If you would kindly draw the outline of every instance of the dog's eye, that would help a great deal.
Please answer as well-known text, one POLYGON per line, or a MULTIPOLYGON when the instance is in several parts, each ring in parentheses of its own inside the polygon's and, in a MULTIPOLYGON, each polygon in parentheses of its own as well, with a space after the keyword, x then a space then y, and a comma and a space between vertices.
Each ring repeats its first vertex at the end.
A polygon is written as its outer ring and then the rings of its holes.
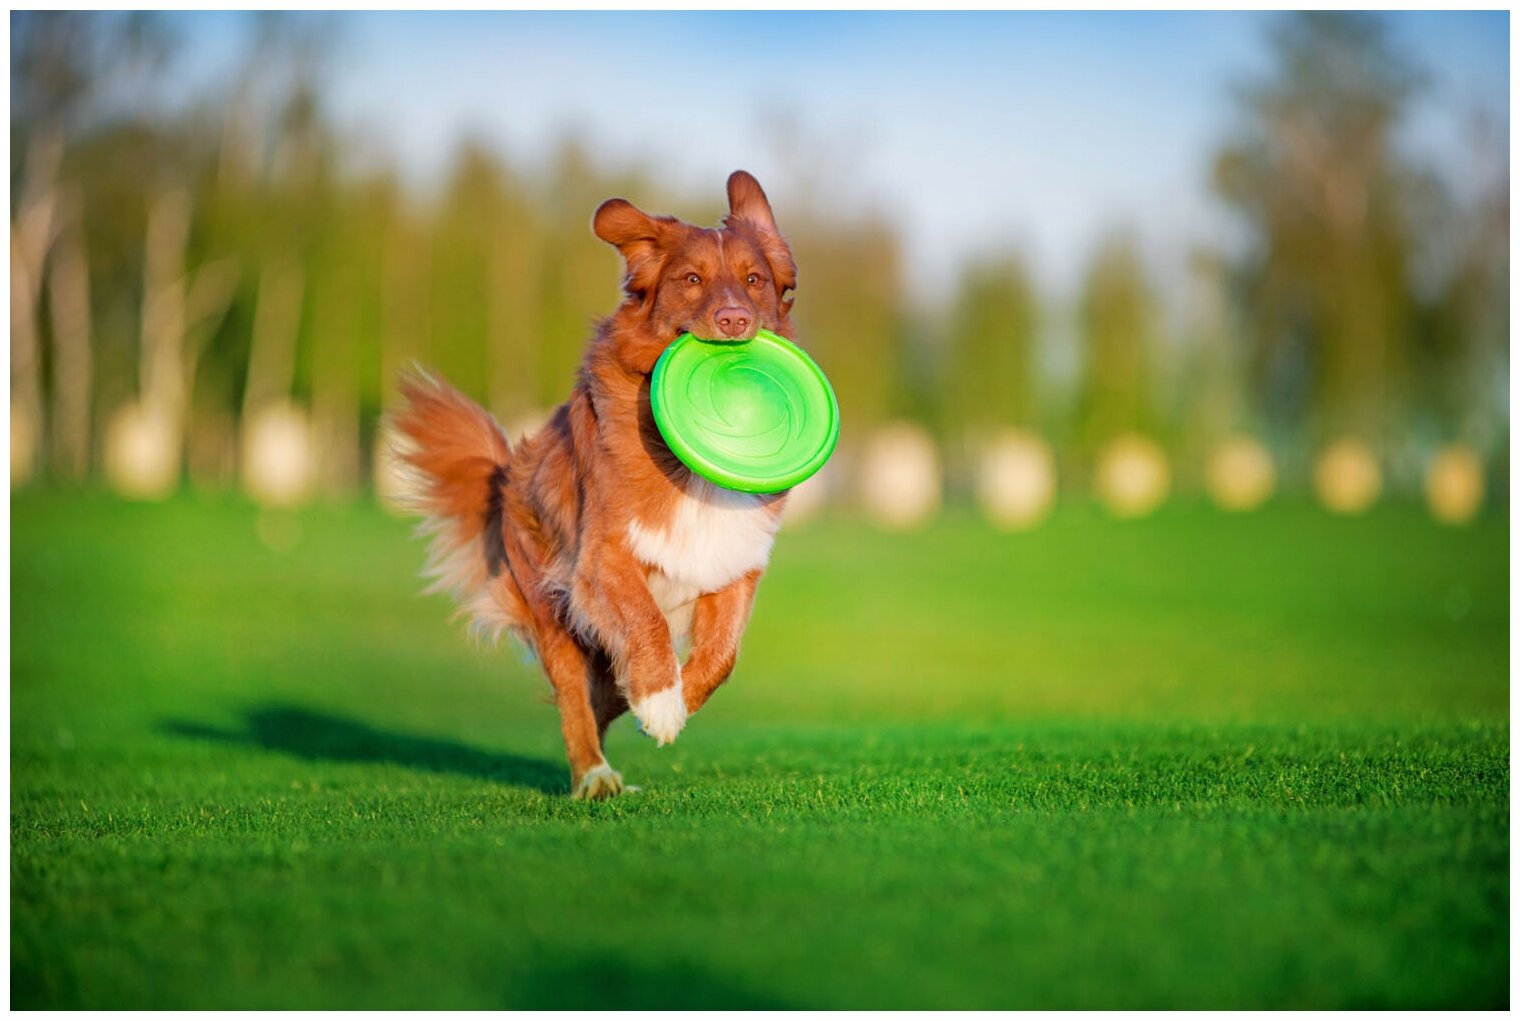
POLYGON ((701 283, 701 279, 699 275, 695 273, 691 273, 687 275, 687 282, 693 285, 698 285, 701 283))
POLYGON ((752 273, 747 276, 747 281, 748 285, 753 286, 757 285, 759 282, 759 278, 757 274, 752 273))

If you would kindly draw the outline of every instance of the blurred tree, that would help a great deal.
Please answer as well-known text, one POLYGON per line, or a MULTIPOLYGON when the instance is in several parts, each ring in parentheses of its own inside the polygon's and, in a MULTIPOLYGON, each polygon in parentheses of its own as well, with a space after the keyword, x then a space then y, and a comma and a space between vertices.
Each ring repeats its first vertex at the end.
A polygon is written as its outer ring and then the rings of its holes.
POLYGON ((763 181, 777 207, 778 223, 793 248, 799 275, 794 319, 802 344, 811 351, 831 378, 841 406, 843 427, 836 471, 849 472, 856 450, 874 428, 895 417, 932 421, 943 376, 933 333, 914 319, 906 291, 905 258, 896 225, 879 204, 868 201, 853 170, 870 141, 866 130, 813 131, 792 111, 776 106, 762 113, 759 140, 767 145, 778 174, 763 181))
MULTIPOLYGON (((11 67, 13 143, 19 134, 23 143, 43 134, 74 138, 89 130, 94 122, 130 115, 174 52, 174 39, 161 15, 145 12, 16 11, 11 16, 13 58, 11 67)), ((13 145, 13 176, 18 154, 13 145)))
POLYGON ((599 173, 584 143, 568 138, 559 148, 542 185, 540 203, 552 228, 542 234, 537 266, 539 347, 537 359, 536 403, 539 408, 553 407, 565 399, 576 374, 593 321, 612 312, 618 302, 621 265, 616 253, 589 230, 591 214, 609 195, 630 193, 651 213, 660 208, 643 197, 643 188, 630 188, 599 173))
POLYGON ((1077 442, 1086 455, 1121 433, 1134 431, 1153 432, 1159 424, 1153 403, 1154 377, 1151 354, 1158 313, 1156 300, 1146 277, 1137 246, 1132 236, 1119 232, 1103 241, 1085 278, 1080 301, 1079 316, 1084 358, 1077 412, 1077 442))
POLYGON ((540 223, 527 183, 507 170, 501 170, 500 193, 485 250, 488 404, 505 423, 517 422, 545 407, 537 390, 541 309, 535 300, 541 284, 544 225, 540 223))
POLYGON ((43 359, 39 303, 43 284, 44 264, 55 235, 56 169, 59 146, 34 146, 31 168, 13 214, 10 237, 11 420, 13 481, 24 481, 34 468, 43 432, 43 359))
POLYGON ((1490 455, 1507 430, 1507 370, 1509 347, 1509 175, 1507 145, 1496 126, 1477 121, 1471 133, 1470 171, 1481 182, 1474 195, 1464 203, 1444 189, 1431 197, 1421 229, 1434 250, 1425 261, 1432 281, 1426 295, 1414 359, 1417 408, 1426 438, 1444 443, 1457 438, 1490 455))
POLYGON ((51 420, 53 424, 53 470, 63 479, 78 480, 86 474, 90 455, 93 379, 89 270, 77 188, 69 188, 61 194, 58 234, 48 276, 50 330, 53 339, 51 420))
POLYGON ((1180 354, 1179 402, 1171 409, 1176 414, 1178 478, 1179 488, 1192 488, 1198 483, 1212 447, 1239 432, 1258 433, 1262 424, 1254 420, 1252 404, 1247 396, 1242 347, 1238 342, 1239 330, 1229 298, 1229 266, 1221 253, 1209 248, 1196 248, 1190 253, 1183 287, 1182 334, 1184 341, 1180 354))
POLYGON ((1362 13, 1314 12, 1287 16, 1272 35, 1273 73, 1239 92, 1241 127, 1215 160, 1213 179, 1218 192, 1243 218, 1250 230, 1250 247, 1235 269, 1247 312, 1254 391, 1269 419, 1284 426, 1308 422, 1322 435, 1354 434, 1374 443, 1386 438, 1393 425, 1410 336, 1412 308, 1406 276, 1411 251, 1410 204, 1420 176, 1401 159, 1393 142, 1394 131, 1420 80, 1415 68, 1390 45, 1376 16, 1362 13))
MULTIPOLYGON (((905 339, 907 303, 903 290, 901 248, 891 224, 876 215, 846 221, 808 208, 788 209, 782 226, 793 246, 799 273, 795 319, 802 340, 832 378, 848 429, 858 436, 900 411, 907 390, 900 377, 905 339)), ((846 436, 841 439, 848 446, 855 442, 846 436)))
POLYGON ((540 407, 537 352, 541 304, 544 231, 539 225, 530 186, 484 146, 471 142, 460 148, 437 215, 433 287, 436 297, 431 306, 436 367, 484 402, 504 421, 516 421, 540 407))
POLYGON ((1022 259, 1012 255, 969 267, 964 274, 950 319, 951 332, 943 349, 950 364, 943 411, 947 433, 962 437, 1007 426, 1034 427, 1038 413, 1036 393, 1038 302, 1022 259))

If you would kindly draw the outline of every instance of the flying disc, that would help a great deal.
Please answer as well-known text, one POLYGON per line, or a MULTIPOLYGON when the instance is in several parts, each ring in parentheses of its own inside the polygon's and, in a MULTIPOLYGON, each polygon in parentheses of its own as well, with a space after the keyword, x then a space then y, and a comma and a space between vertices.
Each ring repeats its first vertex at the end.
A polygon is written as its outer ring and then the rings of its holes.
POLYGON ((654 420, 667 446, 694 473, 725 488, 752 493, 772 493, 792 487, 816 473, 831 456, 839 436, 839 409, 833 390, 821 369, 801 348, 777 334, 761 329, 753 339, 744 341, 708 341, 683 333, 665 350, 655 366, 651 380, 650 401, 654 420))

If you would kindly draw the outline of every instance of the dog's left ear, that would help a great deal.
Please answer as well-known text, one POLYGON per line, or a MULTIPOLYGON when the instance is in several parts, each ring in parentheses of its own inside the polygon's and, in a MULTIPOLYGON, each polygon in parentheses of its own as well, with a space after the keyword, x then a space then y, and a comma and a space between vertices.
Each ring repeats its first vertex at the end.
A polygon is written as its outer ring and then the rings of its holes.
POLYGON ((727 187, 730 211, 724 222, 727 227, 747 226, 755 233, 770 267, 783 314, 788 314, 794 301, 797 278, 796 267, 789 247, 776 224, 767 196, 756 179, 746 171, 737 170, 728 178, 727 187))

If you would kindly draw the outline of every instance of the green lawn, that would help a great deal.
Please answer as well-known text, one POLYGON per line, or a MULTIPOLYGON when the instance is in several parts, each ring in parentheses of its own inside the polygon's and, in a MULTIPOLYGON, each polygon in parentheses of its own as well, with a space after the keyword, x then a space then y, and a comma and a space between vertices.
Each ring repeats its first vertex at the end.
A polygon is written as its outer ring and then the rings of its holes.
POLYGON ((1454 531, 1397 506, 1351 522, 1295 506, 1237 518, 1194 506, 1124 525, 1075 507, 1032 534, 1005 537, 957 516, 918 536, 889 538, 842 518, 783 533, 735 676, 671 748, 657 749, 622 720, 609 738, 609 758, 643 792, 603 804, 573 803, 545 684, 509 650, 471 648, 442 599, 416 595, 421 549, 406 524, 369 509, 317 510, 265 521, 241 503, 190 499, 148 508, 91 496, 26 493, 12 500, 12 994, 15 1007, 1502 1007, 1509 1001, 1508 521, 1500 516, 1454 531))

